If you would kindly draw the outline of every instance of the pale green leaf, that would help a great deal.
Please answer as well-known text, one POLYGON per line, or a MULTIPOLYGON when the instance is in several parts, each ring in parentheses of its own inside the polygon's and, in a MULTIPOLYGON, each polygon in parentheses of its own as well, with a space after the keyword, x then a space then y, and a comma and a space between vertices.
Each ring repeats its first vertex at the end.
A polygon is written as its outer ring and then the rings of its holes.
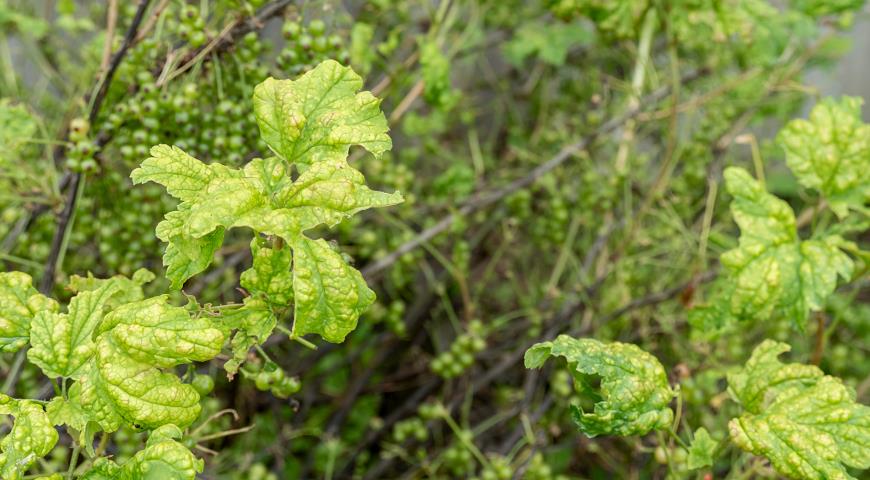
POLYGON ((819 191, 828 201, 833 211, 840 217, 847 215, 850 206, 862 207, 870 197, 870 125, 864 123, 861 118, 862 99, 855 97, 844 97, 838 101, 828 97, 811 109, 809 120, 799 119, 793 120, 778 134, 778 141, 786 152, 786 162, 802 185, 819 191))
POLYGON ((790 349, 787 345, 767 340, 758 347, 743 370, 729 377, 729 388, 747 412, 729 422, 729 429, 731 440, 743 450, 766 457, 780 474, 793 478, 809 480, 839 480, 854 479, 845 468, 870 469, 870 407, 856 403, 854 390, 846 386, 837 378, 825 375, 816 367, 797 364, 781 364, 775 356, 790 349))
POLYGON ((360 145, 377 156, 391 148, 386 119, 379 108, 380 101, 368 92, 357 93, 363 86, 362 80, 352 69, 328 59, 296 80, 277 80, 270 78, 254 88, 254 109, 262 137, 272 150, 289 162, 299 165, 303 171, 307 166, 326 159, 346 159, 350 145, 360 145))
POLYGON ((591 438, 600 435, 641 435, 655 429, 668 428, 673 420, 673 412, 668 406, 674 394, 668 383, 665 370, 656 358, 635 345, 616 342, 603 343, 593 339, 575 339, 566 335, 561 335, 553 341, 538 343, 527 350, 525 361, 527 368, 538 368, 550 357, 564 357, 575 380, 575 387, 583 393, 589 393, 600 398, 592 412, 584 412, 580 407, 572 405, 573 417, 580 430, 591 438), (595 377, 601 377, 600 390, 594 391, 590 381, 595 377))
POLYGON ((0 352, 14 352, 28 343, 32 319, 37 313, 43 311, 47 313, 56 312, 59 307, 56 302, 38 293, 32 285, 32 280, 29 275, 19 272, 0 272, 0 352))
POLYGON ((12 428, 7 435, 0 440, 0 476, 5 480, 17 480, 22 478, 25 473, 37 460, 49 453, 58 440, 58 434, 42 407, 38 402, 27 400, 16 400, 0 393, 0 413, 13 415, 14 419, 12 428))
POLYGON ((169 424, 158 428, 151 432, 144 449, 139 451, 129 460, 120 466, 110 460, 103 458, 97 460, 91 470, 83 476, 81 480, 194 480, 199 472, 203 472, 204 461, 196 458, 185 446, 178 442, 182 437, 182 432, 177 426, 169 424))
POLYGON ((715 455, 718 444, 709 434, 705 427, 700 427, 695 431, 693 440, 688 450, 687 465, 689 469, 697 469, 705 467, 709 467, 713 465, 715 459, 715 455))
POLYGON ((28 359, 41 368, 47 377, 77 377, 80 369, 94 354, 95 345, 92 339, 93 332, 103 317, 104 308, 111 297, 120 291, 121 287, 120 283, 110 281, 93 290, 83 291, 71 299, 68 308, 68 313, 58 313, 47 311, 41 311, 34 316, 31 325, 31 348, 28 352, 28 359))
POLYGON ((168 297, 164 295, 122 305, 106 315, 96 330, 96 354, 79 375, 79 381, 70 388, 69 401, 106 431, 114 431, 124 422, 143 428, 155 428, 171 423, 186 427, 196 419, 200 411, 199 396, 193 387, 183 383, 172 373, 160 370, 193 362, 210 360, 219 354, 225 339, 225 332, 206 317, 192 318, 186 309, 166 304, 168 297))
POLYGON ((119 287, 119 291, 109 299, 106 305, 111 308, 126 303, 134 302, 144 299, 145 297, 142 287, 155 279, 155 275, 144 267, 134 272, 132 276, 128 277, 121 275, 116 275, 107 279, 96 278, 89 272, 87 276, 72 275, 68 283, 68 288, 77 293, 87 291, 95 290, 108 283, 117 283, 119 287))
POLYGON ((845 243, 842 238, 834 235, 803 241, 798 237, 794 214, 788 204, 769 193, 743 169, 732 167, 725 170, 726 187, 733 197, 731 211, 740 229, 739 246, 724 253, 720 259, 725 271, 722 280, 716 284, 717 295, 712 304, 694 309, 690 316, 690 322, 694 327, 703 329, 720 327, 734 320, 765 320, 773 316, 790 319, 800 328, 804 328, 809 312, 822 309, 826 299, 836 288, 838 276, 848 280, 852 275, 853 261, 840 247, 845 243))
POLYGON ((231 170, 219 164, 207 165, 186 153, 178 147, 166 145, 156 145, 150 149, 151 157, 143 161, 140 167, 133 170, 130 175, 134 184, 153 182, 163 185, 169 194, 182 201, 194 201, 215 177, 227 177, 231 175, 231 170))
POLYGON ((291 248, 275 249, 264 247, 262 239, 256 238, 251 241, 251 250, 253 258, 252 267, 241 274, 240 285, 253 295, 262 296, 271 304, 279 306, 289 306, 293 299, 293 275, 291 271, 293 257, 291 248))
POLYGON ((338 343, 342 342, 347 334, 355 329, 359 315, 367 309, 375 300, 375 294, 368 287, 359 271, 346 263, 340 254, 336 253, 324 239, 312 240, 305 237, 300 237, 292 246, 294 254, 293 285, 295 297, 295 305, 293 333, 299 337, 311 333, 316 333, 329 342, 338 343))

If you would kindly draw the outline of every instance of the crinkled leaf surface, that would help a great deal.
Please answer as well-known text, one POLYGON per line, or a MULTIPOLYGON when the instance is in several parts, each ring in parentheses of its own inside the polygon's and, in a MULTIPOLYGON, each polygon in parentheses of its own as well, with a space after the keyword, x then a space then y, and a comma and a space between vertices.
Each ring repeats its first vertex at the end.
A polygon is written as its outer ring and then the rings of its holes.
POLYGON ((187 279, 203 270, 210 264, 213 254, 221 244, 225 230, 234 227, 249 227, 260 233, 278 235, 290 242, 307 230, 322 224, 331 226, 364 209, 392 205, 402 201, 401 195, 372 191, 365 186, 363 176, 344 161, 325 161, 313 166, 292 183, 284 165, 276 158, 252 161, 242 170, 219 169, 195 171, 213 172, 197 195, 186 190, 186 183, 168 173, 178 169, 171 163, 179 159, 186 165, 191 157, 184 155, 163 155, 169 150, 160 146, 152 149, 152 157, 131 175, 135 182, 154 181, 167 183, 169 193, 180 192, 182 201, 177 211, 169 212, 157 228, 158 237, 168 242, 164 263, 174 288, 179 288, 187 279))
POLYGON ((729 429, 731 440, 743 450, 768 458, 777 471, 788 477, 807 480, 854 479, 845 468, 870 469, 870 407, 857 403, 854 391, 837 378, 825 375, 816 367, 797 364, 782 364, 775 357, 789 349, 788 345, 767 340, 756 349, 743 371, 729 377, 729 388, 747 412, 729 422, 729 429))
POLYGON ((668 406, 674 394, 668 383, 665 370, 656 358, 635 345, 616 342, 603 343, 593 339, 575 339, 566 335, 561 335, 553 341, 538 343, 530 348, 525 355, 526 368, 539 368, 550 356, 562 357, 567 360, 569 369, 575 377, 575 388, 590 389, 588 379, 592 376, 601 376, 600 392, 592 392, 600 395, 601 400, 595 404, 593 412, 585 412, 577 406, 573 406, 574 419, 583 433, 590 437, 601 435, 642 435, 652 430, 668 427, 673 420, 673 412, 668 406))
POLYGON ((91 470, 83 476, 83 480, 194 480, 197 474, 203 471, 204 461, 196 458, 188 449, 178 442, 182 437, 182 432, 177 426, 169 424, 155 429, 150 435, 144 449, 136 453, 135 456, 120 466, 107 459, 99 459, 91 470))
POLYGON ((364 82, 352 69, 328 59, 296 80, 276 80, 271 77, 254 88, 254 109, 262 137, 273 151, 289 162, 296 164, 302 169, 319 161, 330 159, 345 160, 351 145, 359 145, 377 156, 391 148, 386 119, 380 109, 380 101, 369 92, 359 92, 364 82))
POLYGON ((103 317, 104 308, 111 297, 120 291, 121 284, 109 281, 93 290, 83 291, 71 299, 68 308, 68 313, 59 313, 48 311, 37 312, 31 323, 31 348, 28 352, 29 360, 40 367, 48 377, 66 377, 75 378, 82 367, 93 355, 95 346, 92 337, 94 331, 103 317))
POLYGON ((733 197, 731 208, 733 216, 741 231, 738 247, 723 254, 720 259, 725 271, 723 281, 718 283, 717 295, 711 306, 698 308, 691 313, 690 320, 695 327, 710 328, 726 324, 732 320, 765 320, 775 314, 793 320, 798 327, 803 328, 810 311, 819 310, 836 287, 838 276, 849 280, 853 270, 853 260, 839 248, 845 243, 841 237, 834 235, 803 241, 798 237, 794 213, 788 204, 769 193, 743 169, 731 167, 725 170, 726 187, 733 197))
MULTIPOLYGON (((155 428, 171 423, 185 427, 194 421, 200 413, 199 396, 191 386, 184 384, 173 373, 160 370, 193 362, 210 360, 220 353, 225 337, 224 331, 207 318, 192 318, 186 309, 167 304, 168 297, 164 295, 122 305, 106 315, 94 333, 96 337, 94 354, 77 376, 78 380, 69 390, 68 405, 63 408, 84 412, 88 421, 94 421, 105 431, 115 431, 124 422, 143 428, 155 428)), ((83 420, 76 415, 71 418, 80 424, 83 420)))
POLYGON ((5 480, 16 480, 22 478, 27 469, 40 458, 49 453, 58 440, 58 434, 42 407, 38 402, 27 400, 16 400, 0 393, 0 414, 8 414, 14 417, 12 428, 0 442, 0 476, 5 480))
POLYGON ((291 271, 293 257, 291 248, 277 249, 265 247, 263 239, 255 238, 250 245, 253 259, 252 267, 241 274, 240 285, 254 296, 262 296, 271 304, 279 306, 289 306, 293 299, 293 275, 291 271))
POLYGON ((827 97, 813 108, 807 120, 801 119, 792 120, 778 135, 778 141, 785 151, 787 164, 802 185, 819 191, 828 201, 833 211, 840 217, 847 215, 850 206, 863 206, 870 196, 870 125, 864 123, 861 118, 862 99, 855 97, 844 97, 838 101, 827 97))
POLYGON ((294 256, 293 282, 295 295, 295 308, 293 333, 299 337, 310 333, 317 333, 326 340, 335 343, 341 343, 347 334, 355 329, 358 317, 375 301, 375 294, 368 287, 359 271, 346 263, 340 254, 334 251, 324 239, 312 240, 301 236, 298 241, 293 244, 294 256))
POLYGON ((155 279, 155 275, 147 269, 142 268, 133 273, 132 277, 128 277, 121 275, 116 275, 107 279, 96 278, 90 273, 85 277, 75 275, 71 276, 67 287, 74 292, 82 292, 95 290, 109 283, 116 283, 119 287, 118 292, 109 299, 106 305, 111 308, 115 307, 122 304, 138 301, 144 299, 143 285, 149 283, 155 279))
POLYGON ((256 345, 263 343, 272 333, 277 324, 277 319, 266 300, 254 296, 245 298, 243 307, 224 314, 221 318, 220 323, 222 327, 228 330, 236 330, 230 343, 232 358, 225 363, 224 367, 231 380, 246 359, 249 349, 256 345))
POLYGON ((56 302, 38 293, 32 285, 32 280, 30 276, 21 272, 0 272, 0 352, 14 352, 27 344, 29 338, 31 323, 34 316, 41 311, 48 313, 56 312, 59 307, 56 302))

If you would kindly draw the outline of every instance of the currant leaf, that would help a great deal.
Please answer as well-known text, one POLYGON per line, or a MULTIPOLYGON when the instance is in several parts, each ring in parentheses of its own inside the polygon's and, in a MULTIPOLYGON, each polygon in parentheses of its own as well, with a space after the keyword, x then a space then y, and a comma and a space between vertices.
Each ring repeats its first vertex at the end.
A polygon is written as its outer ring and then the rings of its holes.
POLYGON ((27 400, 16 400, 0 393, 0 414, 12 415, 15 419, 11 429, 0 442, 0 476, 5 480, 17 480, 23 478, 24 474, 38 459, 48 454, 57 442, 58 434, 39 402, 27 400))
POLYGON ((525 368, 540 368, 549 357, 564 357, 575 380, 575 389, 583 393, 591 393, 600 397, 592 412, 585 412, 578 406, 572 405, 573 417, 580 430, 590 438, 600 435, 642 435, 656 429, 668 428, 673 420, 673 412, 668 406, 674 394, 668 383, 665 370, 656 358, 635 345, 616 342, 603 343, 593 339, 575 339, 566 335, 561 335, 553 341, 534 344, 525 354, 525 368), (595 391, 589 381, 596 376, 601 378, 600 391, 595 391))
POLYGON ((129 460, 120 466, 108 459, 102 458, 95 462, 93 468, 81 478, 85 480, 128 480, 151 479, 184 480, 194 480, 198 473, 202 473, 204 466, 203 460, 196 458, 185 446, 178 442, 182 437, 182 432, 177 426, 170 424, 158 428, 151 432, 144 449, 139 451, 129 460))
POLYGON ((0 352, 14 352, 26 345, 29 339, 31 324, 34 316, 41 312, 51 313, 59 310, 59 305, 54 301, 38 293, 32 285, 32 280, 29 275, 19 272, 0 272, 0 352))
POLYGON ((832 210, 841 218, 847 215, 850 207, 862 207, 870 197, 870 182, 866 173, 870 167, 870 125, 864 123, 861 118, 862 99, 855 97, 844 97, 838 101, 830 98, 824 99, 812 109, 807 120, 801 119, 792 120, 778 135, 778 141, 786 153, 786 162, 803 186, 817 190, 827 199, 832 210))
POLYGON ((857 403, 854 390, 844 385, 840 379, 825 375, 817 367, 798 364, 783 364, 775 357, 791 349, 788 345, 768 340, 758 346, 743 369, 729 377, 729 388, 747 413, 729 421, 729 431, 732 441, 743 450, 766 457, 778 472, 788 477, 807 480, 854 479, 845 468, 870 469, 870 407, 857 403))
POLYGON ((373 154, 378 155, 390 149, 391 145, 386 118, 380 110, 380 101, 369 92, 357 92, 363 87, 363 81, 352 69, 332 60, 326 60, 296 80, 278 80, 270 78, 254 88, 254 110, 262 137, 273 151, 287 161, 297 165, 302 170, 315 163, 326 159, 343 160, 347 157, 349 146, 360 145, 373 154))
POLYGON ((831 235, 803 241, 798 237, 794 213, 788 204, 769 193, 743 169, 732 167, 725 170, 726 187, 734 198, 731 205, 732 214, 741 231, 738 247, 724 253, 720 259, 725 271, 723 281, 717 284, 718 295, 711 305, 694 309, 690 314, 690 322, 696 327, 702 329, 718 328, 733 321, 767 319, 774 315, 790 319, 802 329, 810 312, 819 310, 837 285, 837 278, 850 279, 854 266, 853 260, 840 248, 847 243, 839 236, 831 235))
POLYGON ((359 271, 347 264, 339 253, 335 252, 324 239, 312 240, 302 236, 292 246, 294 253, 293 286, 295 297, 295 308, 293 334, 299 337, 314 332, 329 342, 340 343, 350 331, 355 329, 358 317, 375 301, 375 294, 368 287, 359 271))

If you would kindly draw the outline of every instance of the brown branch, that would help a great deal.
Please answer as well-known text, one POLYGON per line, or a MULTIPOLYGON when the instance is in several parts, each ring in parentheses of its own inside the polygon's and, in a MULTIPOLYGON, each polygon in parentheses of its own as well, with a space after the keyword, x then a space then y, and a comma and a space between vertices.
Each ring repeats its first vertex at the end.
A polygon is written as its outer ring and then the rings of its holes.
MULTIPOLYGON (((49 295, 54 287, 57 265, 66 236, 70 221, 75 210, 82 174, 78 172, 72 174, 68 190, 67 201, 60 215, 52 241, 51 248, 47 259, 44 273, 40 283, 40 291, 44 294, 49 295)), ((152 0, 140 0, 137 10, 120 47, 112 56, 108 68, 102 75, 98 84, 99 86, 91 104, 91 108, 88 116, 90 123, 94 123, 99 114, 111 83, 118 68, 127 52, 133 43, 140 24, 149 5, 152 0)))

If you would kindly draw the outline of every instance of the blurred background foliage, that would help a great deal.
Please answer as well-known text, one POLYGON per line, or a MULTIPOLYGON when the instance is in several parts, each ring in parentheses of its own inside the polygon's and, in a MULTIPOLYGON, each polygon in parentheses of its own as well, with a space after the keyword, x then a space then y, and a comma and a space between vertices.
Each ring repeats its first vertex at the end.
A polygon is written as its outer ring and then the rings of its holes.
MULTIPOLYGON (((718 435, 736 410, 725 391, 725 374, 766 337, 789 341, 799 361, 814 361, 858 390, 859 401, 870 401, 870 332, 867 277, 840 290, 802 334, 783 318, 751 325, 743 339, 702 340, 690 335, 686 310, 707 297, 719 254, 737 244, 720 175, 724 167, 762 162, 770 190, 801 212, 818 202, 792 177, 773 138, 784 121, 803 114, 823 93, 866 86, 866 44, 852 50, 850 38, 867 37, 861 0, 539 0, 409 1, 153 0, 111 83, 101 81, 140 5, 137 1, 0 0, 0 97, 8 107, 0 127, 0 262, 41 279, 59 253, 51 280, 62 286, 71 274, 130 275, 142 266, 159 274, 152 293, 163 290, 161 246, 152 230, 174 203, 156 184, 133 187, 127 177, 155 143, 175 144, 201 159, 237 166, 266 153, 252 115, 251 88, 267 77, 294 78, 328 57, 353 66, 379 98, 390 122, 394 150, 378 159, 356 151, 351 160, 374 188, 403 191, 405 204, 357 216, 327 236, 342 245, 379 297, 344 344, 309 350, 293 342, 269 342, 232 383, 224 378, 219 362, 197 367, 217 379, 200 423, 187 440, 207 462, 204 478, 252 479, 287 478, 775 478, 770 467, 731 448, 711 470, 688 471, 685 449, 660 437, 587 439, 574 429, 567 406, 578 399, 565 368, 523 369, 522 354, 529 345, 562 333, 635 343, 658 356, 680 388, 685 432, 703 426, 718 435), (274 387, 288 377, 301 382, 301 391, 288 398, 274 387), (266 355, 280 365, 279 373, 258 371, 266 355), (68 226, 58 223, 68 205, 75 205, 68 226)), ((248 241, 229 237, 212 268, 184 286, 203 303, 240 301, 239 273, 251 265, 248 241)), ((5 392, 35 398, 50 392, 35 367, 26 367, 17 385, 4 384, 5 392)), ((130 430, 117 435, 107 450, 121 460, 139 449, 145 435, 130 430)), ((59 447, 48 461, 66 465, 67 450, 59 447)), ((4 377, 15 359, 0 357, 4 377)))

